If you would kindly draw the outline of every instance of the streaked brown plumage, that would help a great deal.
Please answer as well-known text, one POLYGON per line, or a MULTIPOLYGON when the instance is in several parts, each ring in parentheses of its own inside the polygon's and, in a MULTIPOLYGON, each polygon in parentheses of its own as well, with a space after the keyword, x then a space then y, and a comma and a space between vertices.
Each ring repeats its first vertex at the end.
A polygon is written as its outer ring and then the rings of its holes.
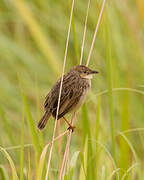
MULTIPOLYGON (((96 71, 94 71, 87 67, 83 65, 76 65, 78 66, 74 66, 68 73, 64 75, 63 80, 62 90, 61 95, 59 111, 58 115, 58 119, 62 118, 66 114, 69 112, 74 111, 75 111, 82 105, 87 94, 91 86, 91 84, 92 74, 99 73, 96 71)), ((44 104, 44 108, 45 112, 41 120, 39 121, 38 126, 38 127, 41 131, 45 126, 47 122, 51 115, 55 118, 56 118, 57 107, 58 103, 59 92, 61 79, 60 78, 52 88, 46 97, 45 103, 44 104)), ((72 127, 72 126, 67 122, 69 125, 71 129, 72 127)), ((67 121, 65 118, 64 119, 67 121)))

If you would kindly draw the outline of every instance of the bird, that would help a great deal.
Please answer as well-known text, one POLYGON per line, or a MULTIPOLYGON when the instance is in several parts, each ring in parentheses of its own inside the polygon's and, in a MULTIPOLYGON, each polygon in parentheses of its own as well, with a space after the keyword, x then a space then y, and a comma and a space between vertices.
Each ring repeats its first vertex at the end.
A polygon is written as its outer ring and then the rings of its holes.
MULTIPOLYGON (((83 104, 86 97, 88 93, 91 88, 91 79, 93 78, 93 74, 97 74, 99 72, 98 71, 90 69, 90 68, 84 65, 76 65, 71 68, 63 77, 61 94, 59 108, 58 114, 57 116, 57 120, 63 118, 69 126, 68 130, 69 129, 71 129, 73 133, 75 127, 68 121, 65 117, 66 114, 72 112, 76 112, 81 106, 83 104)), ((59 95, 60 90, 61 78, 60 78, 55 84, 49 92, 45 99, 44 106, 44 114, 40 120, 37 126, 39 130, 41 130, 46 126, 48 119, 52 116, 56 119, 57 110, 59 95)))

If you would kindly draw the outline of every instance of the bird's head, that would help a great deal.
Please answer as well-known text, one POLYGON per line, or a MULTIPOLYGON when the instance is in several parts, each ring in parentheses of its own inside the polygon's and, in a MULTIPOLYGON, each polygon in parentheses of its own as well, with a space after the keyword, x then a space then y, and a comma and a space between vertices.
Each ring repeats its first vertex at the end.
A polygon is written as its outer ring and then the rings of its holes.
POLYGON ((98 71, 92 70, 88 67, 84 65, 78 65, 74 67, 73 66, 73 70, 77 72, 78 74, 79 72, 80 77, 84 79, 92 79, 93 75, 94 74, 98 73, 98 71))

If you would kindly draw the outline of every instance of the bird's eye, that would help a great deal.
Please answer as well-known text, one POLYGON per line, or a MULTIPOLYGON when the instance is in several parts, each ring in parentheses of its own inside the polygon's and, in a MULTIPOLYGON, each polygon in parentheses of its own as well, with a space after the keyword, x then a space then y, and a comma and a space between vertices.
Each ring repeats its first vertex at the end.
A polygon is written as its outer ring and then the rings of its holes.
POLYGON ((86 73, 86 71, 83 72, 86 73))

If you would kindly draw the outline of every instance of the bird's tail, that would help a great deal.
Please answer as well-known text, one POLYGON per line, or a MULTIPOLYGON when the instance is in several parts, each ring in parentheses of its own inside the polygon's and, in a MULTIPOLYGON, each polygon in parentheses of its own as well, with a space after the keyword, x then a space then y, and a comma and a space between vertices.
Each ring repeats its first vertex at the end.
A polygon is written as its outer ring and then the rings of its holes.
POLYGON ((42 130, 45 126, 47 122, 51 115, 51 113, 47 111, 45 113, 39 122, 37 126, 39 130, 42 130))

